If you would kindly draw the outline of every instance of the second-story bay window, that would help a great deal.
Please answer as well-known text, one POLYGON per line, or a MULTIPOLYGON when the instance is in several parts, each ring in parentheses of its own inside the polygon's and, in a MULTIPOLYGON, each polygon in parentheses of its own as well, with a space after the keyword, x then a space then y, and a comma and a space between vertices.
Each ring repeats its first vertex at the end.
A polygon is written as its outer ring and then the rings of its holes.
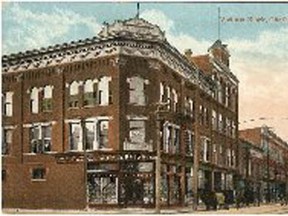
POLYGON ((4 116, 6 116, 11 117, 13 114, 13 92, 5 92, 7 93, 3 93, 3 112, 4 116))
POLYGON ((39 153, 50 152, 51 150, 51 129, 52 129, 50 124, 41 124, 37 125, 33 125, 30 129, 30 140, 31 152, 34 153, 39 153))
POLYGON ((70 131, 69 140, 70 150, 75 151, 82 151, 85 149, 84 144, 86 145, 86 150, 96 150, 107 149, 109 148, 108 144, 109 144, 108 136, 109 128, 109 122, 108 118, 95 118, 91 119, 87 119, 85 120, 83 126, 86 128, 82 128, 80 121, 81 120, 72 120, 69 124, 70 131), (85 142, 84 140, 85 137, 85 142))
POLYGON ((42 111, 51 111, 52 109, 52 95, 53 87, 49 85, 48 85, 44 87, 43 92, 42 107, 42 111))
POLYGON ((167 153, 173 153, 171 154, 179 153, 180 149, 180 127, 177 125, 172 124, 167 122, 163 126, 163 151, 167 153))

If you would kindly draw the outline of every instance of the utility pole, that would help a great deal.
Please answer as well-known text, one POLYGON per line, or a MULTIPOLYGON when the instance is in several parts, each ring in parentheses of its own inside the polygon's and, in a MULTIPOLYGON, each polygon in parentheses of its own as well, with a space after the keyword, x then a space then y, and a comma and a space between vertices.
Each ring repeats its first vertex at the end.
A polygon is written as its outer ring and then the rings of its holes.
POLYGON ((267 200, 269 204, 271 201, 270 186, 270 168, 269 164, 270 160, 270 151, 269 147, 270 149, 269 143, 270 139, 269 141, 269 130, 267 126, 265 130, 266 131, 267 145, 267 191, 268 189, 267 200))

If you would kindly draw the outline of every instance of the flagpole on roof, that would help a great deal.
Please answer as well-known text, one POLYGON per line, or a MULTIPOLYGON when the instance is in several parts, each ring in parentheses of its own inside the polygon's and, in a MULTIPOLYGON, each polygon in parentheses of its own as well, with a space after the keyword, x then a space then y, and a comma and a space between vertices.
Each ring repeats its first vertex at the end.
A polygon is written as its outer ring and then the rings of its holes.
POLYGON ((136 18, 139 19, 140 9, 140 4, 141 3, 137 2, 137 9, 136 18))

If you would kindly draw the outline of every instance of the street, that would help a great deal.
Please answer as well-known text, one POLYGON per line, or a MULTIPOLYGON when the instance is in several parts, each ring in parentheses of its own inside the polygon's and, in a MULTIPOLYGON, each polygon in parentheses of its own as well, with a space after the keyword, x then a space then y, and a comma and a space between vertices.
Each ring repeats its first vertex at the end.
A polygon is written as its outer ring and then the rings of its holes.
MULTIPOLYGON (((242 207, 244 208, 237 209, 233 207, 228 210, 223 210, 223 209, 215 211, 206 211, 204 210, 192 211, 192 209, 187 207, 179 209, 165 209, 161 210, 161 214, 219 214, 288 214, 288 205, 282 206, 278 204, 264 204, 258 207, 259 206, 242 207)), ((75 210, 31 210, 17 209, 19 210, 13 209, 3 209, 3 213, 15 214, 24 214, 22 213, 29 214, 69 214, 96 214, 100 215, 107 214, 136 214, 140 215, 149 214, 155 214, 155 209, 133 208, 125 208, 123 209, 109 209, 105 210, 105 209, 98 210, 90 209, 85 211, 75 210)))

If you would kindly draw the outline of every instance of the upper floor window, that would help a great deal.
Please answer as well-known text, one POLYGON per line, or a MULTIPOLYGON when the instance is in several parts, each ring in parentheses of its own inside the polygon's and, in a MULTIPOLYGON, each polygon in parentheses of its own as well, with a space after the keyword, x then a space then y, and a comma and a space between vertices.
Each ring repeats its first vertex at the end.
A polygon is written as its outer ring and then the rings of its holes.
POLYGON ((178 101, 178 95, 175 89, 172 89, 172 107, 174 111, 177 111, 178 101))
POLYGON ((42 111, 51 111, 52 109, 52 93, 53 87, 50 85, 48 85, 44 87, 43 92, 42 107, 42 111))
POLYGON ((202 137, 201 140, 202 145, 201 146, 201 155, 204 162, 206 162, 210 161, 210 155, 211 145, 210 140, 205 137, 202 137))
POLYGON ((11 147, 12 143, 12 137, 13 133, 12 129, 3 129, 2 140, 2 155, 6 155, 9 154, 9 151, 11 147))
POLYGON ((35 87, 33 87, 31 91, 30 100, 30 109, 33 114, 34 112, 34 114, 39 112, 39 93, 40 89, 35 87))
POLYGON ((94 106, 96 103, 96 91, 97 87, 96 83, 95 83, 91 80, 86 80, 84 83, 84 106, 94 106))
POLYGON ((191 131, 187 130, 186 132, 185 130, 185 138, 186 148, 185 152, 186 150, 186 155, 188 155, 193 156, 194 152, 194 135, 191 131))
POLYGON ((217 129, 217 114, 215 110, 212 110, 212 129, 215 130, 217 129))
POLYGON ((179 126, 171 124, 166 124, 163 128, 164 131, 163 136, 163 148, 164 152, 175 154, 175 153, 179 153, 180 149, 180 130, 179 126))
POLYGON ((80 83, 76 81, 73 81, 69 87, 69 107, 73 108, 74 107, 78 107, 79 105, 79 89, 80 83))
POLYGON ((6 116, 11 117, 13 114, 13 92, 5 92, 7 93, 3 93, 3 114, 6 116))
POLYGON ((30 128, 30 138, 31 152, 34 153, 39 153, 50 152, 51 150, 51 125, 43 125, 39 124, 41 125, 37 125, 30 128))
POLYGON ((161 102, 165 102, 164 91, 164 85, 161 81, 160 83, 160 97, 159 101, 161 102))
POLYGON ((99 78, 98 89, 98 95, 97 93, 98 99, 98 104, 101 105, 108 105, 112 103, 112 94, 110 89, 109 91, 109 84, 111 80, 111 77, 106 76, 99 78))
POLYGON ((130 104, 142 106, 146 104, 145 88, 145 84, 148 84, 148 80, 146 80, 138 76, 133 76, 135 77, 128 78, 127 81, 129 84, 129 102, 130 104))
POLYGON ((222 114, 219 114, 218 125, 219 132, 223 132, 223 121, 222 114))

